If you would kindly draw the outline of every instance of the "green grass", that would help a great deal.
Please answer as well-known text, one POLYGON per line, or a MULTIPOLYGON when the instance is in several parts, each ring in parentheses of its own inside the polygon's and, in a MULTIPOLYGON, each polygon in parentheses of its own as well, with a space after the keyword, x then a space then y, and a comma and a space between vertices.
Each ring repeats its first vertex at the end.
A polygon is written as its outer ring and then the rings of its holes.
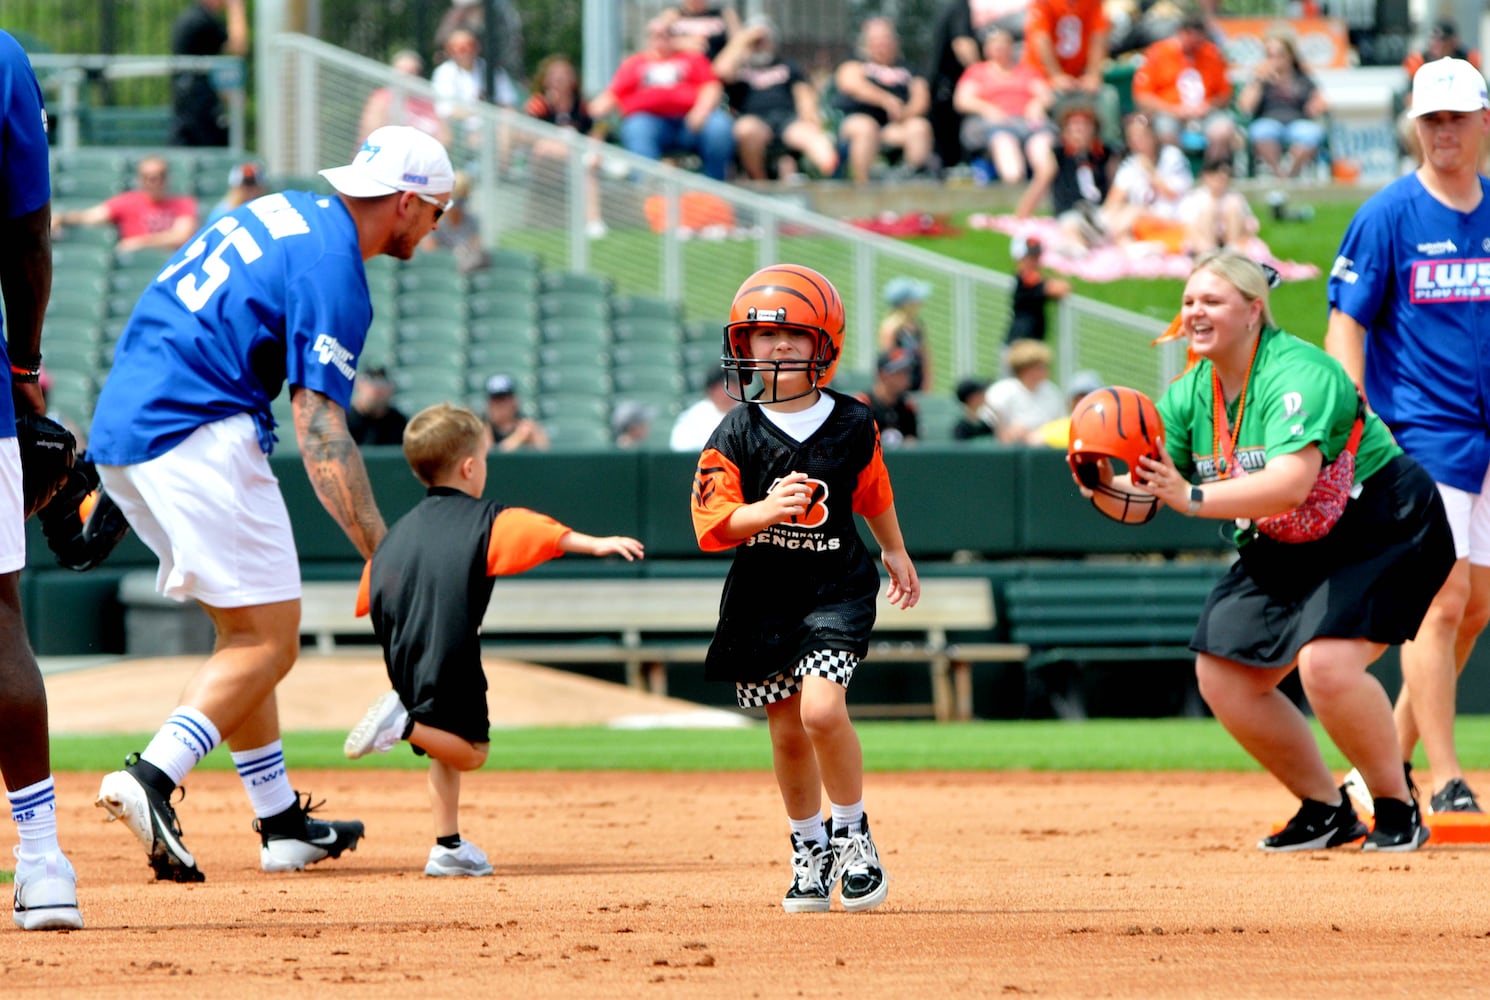
MULTIPOLYGON (((1130 720, 1096 719, 1083 722, 1029 721, 940 724, 928 722, 862 722, 857 725, 869 771, 1097 770, 1102 771, 1254 771, 1258 769, 1213 719, 1167 719, 1130 720)), ((487 770, 763 771, 770 770, 769 739, 763 727, 746 730, 614 730, 598 728, 562 728, 494 730, 487 770)), ((342 756, 343 732, 300 732, 284 735, 287 756, 295 768, 423 769, 425 762, 405 749, 351 763, 342 756)), ((127 753, 144 747, 147 736, 53 736, 52 764, 57 771, 101 771, 117 768, 127 753)), ((1459 755, 1470 767, 1483 767, 1490 758, 1490 716, 1461 716, 1457 730, 1459 755)), ((229 770, 232 764, 226 752, 212 754, 201 766, 210 770, 229 770)), ((1343 770, 1347 765, 1322 734, 1318 736, 1332 767, 1343 770)))

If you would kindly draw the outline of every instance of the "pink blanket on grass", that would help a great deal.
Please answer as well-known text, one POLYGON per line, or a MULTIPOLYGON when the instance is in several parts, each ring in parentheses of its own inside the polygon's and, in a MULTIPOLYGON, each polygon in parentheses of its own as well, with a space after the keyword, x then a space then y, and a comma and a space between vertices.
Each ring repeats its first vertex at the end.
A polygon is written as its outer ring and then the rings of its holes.
MULTIPOLYGON (((1051 270, 1095 283, 1134 278, 1187 278, 1194 263, 1188 255, 1172 253, 1158 243, 1135 244, 1126 248, 1111 246, 1090 250, 1083 256, 1068 255, 1058 250, 1062 243, 1058 222, 1052 218, 1044 217, 1020 219, 1011 215, 974 214, 966 221, 970 228, 1001 232, 1021 240, 1038 239, 1045 248, 1040 261, 1051 270)), ((1274 266, 1285 281, 1306 280, 1318 277, 1321 269, 1311 264, 1276 259, 1264 241, 1255 237, 1236 248, 1259 262, 1274 266)))

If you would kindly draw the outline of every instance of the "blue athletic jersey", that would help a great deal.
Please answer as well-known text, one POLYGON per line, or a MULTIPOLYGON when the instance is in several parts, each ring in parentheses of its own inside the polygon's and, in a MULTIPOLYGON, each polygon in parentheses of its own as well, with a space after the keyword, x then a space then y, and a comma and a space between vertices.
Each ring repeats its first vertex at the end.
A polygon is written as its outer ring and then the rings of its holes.
MULTIPOLYGON (((0 30, 0 217, 10 220, 35 212, 51 201, 46 118, 41 90, 25 52, 10 34, 0 30)), ((15 436, 15 413, 10 388, 10 364, 7 340, 3 335, 3 319, 0 319, 0 362, 4 367, 7 387, 0 395, 0 438, 15 436)))
POLYGON ((1366 393, 1374 411, 1389 425, 1401 446, 1440 482, 1478 494, 1490 460, 1490 266, 1490 182, 1481 177, 1482 201, 1472 213, 1455 212, 1428 193, 1414 173, 1393 182, 1361 206, 1347 229, 1328 281, 1328 303, 1365 326, 1366 393))
POLYGON ((257 198, 207 227, 175 254, 139 300, 117 344, 113 366, 98 399, 89 439, 89 456, 101 464, 137 464, 165 453, 202 425, 245 412, 256 417, 262 449, 270 453, 275 439, 270 404, 287 383, 318 391, 347 409, 356 366, 373 313, 355 224, 339 198, 292 191, 257 198))

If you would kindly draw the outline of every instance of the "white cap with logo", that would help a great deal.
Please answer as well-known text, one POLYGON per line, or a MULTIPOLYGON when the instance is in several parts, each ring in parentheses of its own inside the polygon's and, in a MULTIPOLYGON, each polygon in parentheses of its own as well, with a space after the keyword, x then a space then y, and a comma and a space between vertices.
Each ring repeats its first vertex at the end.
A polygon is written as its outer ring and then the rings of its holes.
POLYGON ((1449 57, 1425 63, 1414 74, 1409 116, 1415 118, 1437 112, 1472 112, 1488 108, 1486 78, 1467 60, 1449 57))
POLYGON ((448 196, 454 185, 454 171, 448 154, 441 143, 426 133, 410 126, 393 125, 379 128, 371 132, 350 164, 321 170, 320 174, 339 192, 350 197, 371 198, 404 191, 433 196, 448 196))

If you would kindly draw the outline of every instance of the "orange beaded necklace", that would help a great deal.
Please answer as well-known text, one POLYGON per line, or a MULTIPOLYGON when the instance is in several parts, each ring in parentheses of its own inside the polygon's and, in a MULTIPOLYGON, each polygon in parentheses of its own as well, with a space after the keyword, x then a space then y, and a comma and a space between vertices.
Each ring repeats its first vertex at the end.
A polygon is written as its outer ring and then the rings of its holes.
POLYGON ((1223 389, 1213 360, 1211 376, 1213 395, 1213 453, 1216 457, 1218 474, 1231 478, 1246 474, 1235 458, 1235 444, 1242 425, 1251 375, 1262 337, 1262 331, 1260 327, 1249 358, 1246 375, 1238 400, 1235 424, 1230 424, 1226 419, 1223 389), (1222 437, 1221 429, 1225 425, 1227 429, 1226 437, 1222 437))

